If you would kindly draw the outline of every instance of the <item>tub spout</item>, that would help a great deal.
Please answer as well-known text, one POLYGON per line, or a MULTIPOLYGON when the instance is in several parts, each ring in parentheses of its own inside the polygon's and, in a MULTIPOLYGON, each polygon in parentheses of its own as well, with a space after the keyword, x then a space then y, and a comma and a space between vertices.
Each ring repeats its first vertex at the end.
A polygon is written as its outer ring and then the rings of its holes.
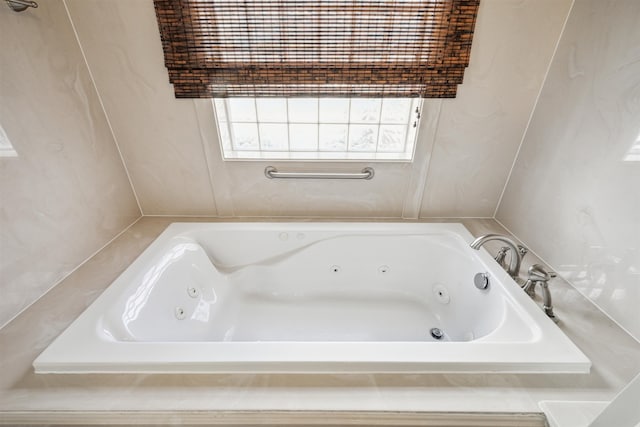
POLYGON ((499 234, 487 234, 479 237, 470 244, 471 248, 479 250, 482 245, 489 241, 497 240, 507 245, 511 253, 509 265, 506 269, 508 273, 514 280, 518 278, 523 252, 526 253, 526 249, 521 250, 517 244, 507 237, 499 234))

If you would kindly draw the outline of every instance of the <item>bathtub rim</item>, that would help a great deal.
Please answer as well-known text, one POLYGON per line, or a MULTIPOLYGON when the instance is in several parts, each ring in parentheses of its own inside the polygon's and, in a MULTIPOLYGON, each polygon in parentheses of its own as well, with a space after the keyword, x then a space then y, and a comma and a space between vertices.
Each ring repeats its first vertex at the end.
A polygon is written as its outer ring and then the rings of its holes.
POLYGON ((396 232, 403 230, 418 234, 424 228, 423 234, 446 233, 454 234, 468 244, 473 240, 473 235, 460 223, 332 222, 177 222, 169 225, 85 311, 32 362, 36 373, 287 373, 540 373, 588 373, 592 363, 582 352, 515 284, 506 286, 512 279, 500 268, 484 248, 471 252, 498 281, 505 296, 518 303, 514 306, 536 321, 534 327, 541 328, 537 340, 511 343, 501 343, 489 341, 472 341, 477 350, 471 357, 462 346, 470 346, 469 342, 324 342, 320 341, 226 342, 141 342, 107 341, 98 336, 91 328, 100 315, 97 311, 99 304, 126 287, 128 276, 156 255, 155 248, 162 247, 174 237, 197 228, 239 227, 246 230, 296 231, 302 229, 349 231, 396 232), (417 347, 429 348, 445 345, 452 350, 443 351, 440 361, 425 361, 419 358, 406 357, 400 348, 415 351, 417 347), (261 352, 268 351, 269 358, 257 361, 245 353, 244 360, 238 361, 238 350, 245 346, 257 347, 261 352), (86 354, 78 351, 69 352, 64 346, 84 337, 83 346, 88 348, 94 362, 84 361, 86 354), (367 362, 344 356, 357 354, 365 346, 370 354, 386 354, 382 361, 368 356, 367 362), (328 346, 335 348, 340 357, 323 354, 321 361, 313 358, 328 346), (181 357, 189 355, 183 363, 176 363, 173 348, 178 343, 182 349, 181 357), (293 352, 283 359, 280 346, 286 343, 293 352), (499 362, 495 362, 496 350, 503 355, 508 351, 509 357, 499 362), (565 347, 565 352, 553 352, 559 345, 565 347), (118 359, 124 352, 128 361, 118 359), (202 356, 203 346, 208 351, 202 356), (394 356, 388 361, 390 352, 394 356), (539 358, 532 360, 531 354, 539 358), (134 348, 142 350, 130 352, 134 348))

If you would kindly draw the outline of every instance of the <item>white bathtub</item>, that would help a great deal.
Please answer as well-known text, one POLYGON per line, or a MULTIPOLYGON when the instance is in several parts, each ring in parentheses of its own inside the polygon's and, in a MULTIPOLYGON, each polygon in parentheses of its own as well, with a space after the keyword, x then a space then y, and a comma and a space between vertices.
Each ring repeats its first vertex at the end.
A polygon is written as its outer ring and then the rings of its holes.
POLYGON ((483 248, 479 252, 468 247, 474 237, 459 224, 337 223, 175 223, 162 233, 127 270, 33 362, 37 373, 122 372, 315 372, 589 372, 590 361, 512 280, 483 248), (486 291, 474 287, 474 274, 485 271, 491 279, 486 291), (443 332, 440 339, 433 338, 433 327, 443 332))

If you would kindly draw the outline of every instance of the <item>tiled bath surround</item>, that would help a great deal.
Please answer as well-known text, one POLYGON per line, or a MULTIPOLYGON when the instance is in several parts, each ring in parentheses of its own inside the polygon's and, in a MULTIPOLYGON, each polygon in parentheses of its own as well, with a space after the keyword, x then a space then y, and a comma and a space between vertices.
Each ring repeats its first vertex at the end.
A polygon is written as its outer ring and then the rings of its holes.
POLYGON ((63 3, 44 1, 38 9, 19 14, 11 11, 3 1, 0 7, 0 120, 17 156, 0 157, 0 327, 34 301, 139 217, 140 211, 108 123, 63 3))
MULTIPOLYGON (((490 216, 539 87, 570 2, 484 2, 478 24, 476 49, 458 100, 428 102, 416 164, 377 165, 378 180, 368 183, 273 182, 262 179, 263 162, 224 164, 216 152, 215 131, 207 101, 175 101, 166 80, 151 5, 144 2, 68 2, 68 6, 114 131, 146 214, 269 215, 301 215, 410 217, 423 216, 490 216), (522 40, 534 33, 544 36, 523 52, 522 40), (494 20, 507 16, 500 28, 494 20)), ((65 112, 68 117, 85 114, 62 101, 80 99, 77 83, 70 92, 71 72, 85 73, 85 84, 91 85, 62 2, 49 2, 46 7, 20 15, 2 9, 8 41, 23 48, 14 61, 9 55, 15 51, 5 50, 2 98, 12 108, 1 116, 24 154, 20 159, 3 159, 4 217, 13 230, 3 242, 4 259, 13 263, 4 270, 5 279, 2 318, 4 322, 49 288, 137 215, 126 185, 106 123, 92 87, 87 88, 86 102, 94 100, 89 115, 66 127, 51 110, 65 112), (65 209, 74 226, 104 229, 100 244, 90 242, 96 236, 86 236, 86 241, 38 255, 42 272, 22 272, 33 252, 55 240, 65 209), (89 174, 85 168, 70 174, 74 164, 88 165, 86 147, 92 147, 103 165, 115 165, 112 171, 89 174), (64 134, 78 131, 90 119, 98 136, 97 144, 82 144, 64 134), (25 171, 26 157, 47 159, 46 167, 33 174, 25 171), (14 233, 19 223, 36 232, 34 240, 14 233), (46 38, 47 59, 28 58, 29 49, 43 51, 46 38), (54 37, 34 38, 49 27, 59 29, 54 37), (15 135, 24 118, 30 120, 24 137, 15 135), (40 178, 45 189, 34 181, 50 169, 55 180, 40 178), (51 65, 63 58, 78 66, 51 65), (109 197, 118 211, 102 207, 109 197), (129 220, 110 220, 124 212, 129 220), (48 143, 52 134, 64 144, 48 143), (27 70, 15 65, 28 63, 34 66, 27 70), (45 131, 48 139, 33 142, 45 131), (117 176, 106 183, 99 176, 117 176), (84 148, 69 150, 73 142, 84 148), (96 147, 110 152, 111 160, 96 147), (26 281, 34 285, 24 292, 26 281)), ((534 209, 526 208, 520 182, 527 175, 527 194, 538 192, 536 198, 545 198, 545 183, 566 178, 552 175, 565 167, 559 160, 555 134, 546 139, 548 150, 538 158, 539 167, 527 167, 538 129, 548 129, 545 117, 560 117, 551 111, 558 72, 566 67, 575 94, 564 102, 579 102, 585 73, 572 62, 560 63, 558 56, 539 106, 498 216, 519 235, 523 224, 536 224, 528 230, 546 230, 540 219, 555 210, 577 211, 567 204, 581 192, 554 186, 568 196, 561 203, 536 203, 534 209), (518 200, 520 211, 514 212, 513 201, 518 200)), ((615 180, 622 196, 598 205, 633 215, 637 192, 621 190, 637 181, 637 165, 617 161, 623 154, 613 152, 615 173, 595 185, 605 189, 609 180, 615 180)), ((590 242, 580 251, 591 265, 605 265, 618 258, 627 263, 639 252, 609 253, 597 242, 590 242)), ((609 294, 622 300, 633 288, 603 291, 583 282, 585 293, 601 301, 609 294)), ((577 12, 589 3, 577 2, 569 28, 592 28, 577 12)), ((565 156, 574 156, 576 143, 584 156, 583 141, 565 137, 565 156)), ((571 224, 592 216, 588 209, 562 220, 571 224)), ((629 311, 604 302, 600 305, 618 316, 629 316, 629 311)), ((626 132, 633 132, 633 103, 627 103, 632 109, 626 113, 626 132)), ((556 120, 556 130, 563 132, 565 122, 581 128, 580 120, 556 120)), ((633 217, 626 220, 631 237, 638 226, 633 217)), ((576 269, 579 262, 571 259, 560 262, 568 269, 576 269)), ((559 55, 565 55, 570 42, 563 41, 559 55)), ((612 241, 608 248, 629 246, 612 241)), ((637 282, 637 275, 631 271, 627 278, 637 282)), ((620 149, 625 149, 625 138, 620 139, 620 149)), ((578 172, 574 187, 581 186, 578 172)), ((583 40, 597 40, 582 33, 583 40)), ((592 170, 577 164, 580 171, 592 170)), ((577 254, 576 247, 566 252, 577 254)), ((589 273, 583 269, 574 275, 589 273)))
MULTIPOLYGON (((220 156, 212 108, 208 100, 175 100, 167 77, 152 3, 148 1, 110 0, 66 0, 67 4, 126 163, 145 215, 296 216, 389 217, 492 217, 513 160, 538 94, 572 0, 489 0, 481 2, 470 65, 455 100, 426 100, 420 134, 415 163, 376 163, 376 178, 368 182, 278 181, 264 179, 265 162, 223 162, 220 156)), ((300 168, 324 168, 360 171, 367 163, 357 162, 346 166, 334 163, 306 164, 300 168)), ((282 170, 288 166, 277 162, 273 165, 282 170)))
POLYGON ((640 300, 640 161, 627 160, 627 153, 633 148, 640 130, 640 2, 631 0, 612 2, 596 0, 577 0, 573 7, 500 206, 495 217, 534 250, 585 295, 634 336, 640 340, 640 316, 637 311, 640 300))
MULTIPOLYGON (((131 187, 136 192, 143 215, 388 217, 393 218, 446 217, 491 217, 538 93, 572 0, 485 0, 481 6, 476 32, 476 47, 458 99, 426 101, 414 163, 376 163, 376 179, 367 182, 266 180, 264 174, 265 162, 222 162, 211 104, 208 100, 176 100, 167 78, 152 1, 121 0, 48 0, 38 8, 18 14, 0 4, 0 31, 7 48, 2 49, 1 121, 20 156, 2 160, 2 270, 0 326, 28 305, 140 215, 131 187), (32 260, 38 259, 37 269, 32 268, 32 260)), ((301 168, 362 170, 366 163, 342 164, 330 163, 297 165, 301 168)))
MULTIPOLYGON (((1 366, 0 371, 0 422, 33 419, 82 419, 87 412, 97 420, 126 419, 130 424, 158 412, 165 422, 184 423, 198 416, 199 411, 223 411, 209 417, 208 422, 224 422, 225 411, 240 411, 300 410, 319 411, 404 411, 425 413, 422 419, 428 419, 430 412, 503 412, 520 413, 539 412, 538 400, 610 400, 640 369, 640 344, 623 331, 567 283, 557 280, 553 282, 556 313, 562 321, 561 328, 593 362, 592 372, 586 375, 562 374, 519 375, 515 374, 288 375, 246 374, 225 375, 187 374, 159 375, 112 374, 106 375, 35 375, 31 366, 33 359, 100 294, 144 248, 172 222, 212 220, 212 219, 144 217, 111 244, 0 331, 1 366), (594 340, 593 336, 606 337, 606 346, 601 339, 594 340)), ((461 221, 475 236, 490 232, 506 233, 493 219, 461 221)), ((529 254, 524 267, 539 260, 529 254)))

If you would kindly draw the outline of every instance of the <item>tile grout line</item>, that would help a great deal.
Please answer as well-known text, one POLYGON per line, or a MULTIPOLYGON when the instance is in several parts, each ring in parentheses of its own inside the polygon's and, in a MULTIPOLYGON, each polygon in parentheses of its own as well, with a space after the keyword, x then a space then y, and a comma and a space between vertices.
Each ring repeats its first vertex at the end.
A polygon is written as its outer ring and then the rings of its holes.
POLYGON ((145 216, 140 216, 122 230, 107 242, 91 254, 65 275, 54 283, 36 299, 23 308, 4 323, 0 325, 0 329, 4 328, 21 314, 46 295, 59 284, 65 280, 79 269, 91 259, 126 232, 145 216))
MULTIPOLYGON (((212 169, 207 152, 207 148, 205 145, 209 143, 203 134, 202 125, 198 112, 198 109, 195 98, 192 103, 191 102, 198 127, 198 133, 200 141, 200 146, 207 169, 207 173, 209 180, 209 184, 212 200, 215 206, 216 216, 218 217, 220 216, 219 212, 218 203, 217 193, 215 189, 214 181, 212 173, 212 169)), ((213 118, 216 122, 216 128, 219 129, 219 126, 217 122, 217 118, 213 118)), ((210 101, 213 103, 213 99, 210 101)), ((213 105, 211 106, 213 109, 213 105)))
POLYGON ((550 72, 553 62, 555 58, 569 19, 576 0, 572 0, 569 10, 563 24, 557 41, 552 54, 534 104, 530 114, 517 150, 514 157, 512 164, 498 201, 494 210, 493 217, 496 218, 504 196, 513 173, 531 123, 538 105, 539 101, 550 72))
MULTIPOLYGON (((430 173, 434 155, 438 133, 440 129, 442 115, 443 103, 441 99, 438 108, 438 116, 436 120, 435 127, 432 135, 433 141, 428 153, 428 161, 424 175, 424 179, 422 180, 421 187, 422 187, 421 192, 417 215, 417 219, 429 218, 428 216, 426 217, 421 216, 422 208, 424 202, 425 194, 429 180, 430 173)), ((422 110, 422 114, 424 114, 424 107, 422 110)), ((438 218, 437 216, 432 218, 438 218)), ((425 105, 423 103, 421 106, 425 105)))
POLYGON ((141 216, 145 216, 142 208, 130 174, 125 161, 117 139, 110 120, 103 102, 102 97, 99 91, 94 78, 77 31, 67 4, 67 0, 62 0, 63 4, 77 43, 81 53, 95 92, 109 129, 127 177, 133 194, 141 216))

